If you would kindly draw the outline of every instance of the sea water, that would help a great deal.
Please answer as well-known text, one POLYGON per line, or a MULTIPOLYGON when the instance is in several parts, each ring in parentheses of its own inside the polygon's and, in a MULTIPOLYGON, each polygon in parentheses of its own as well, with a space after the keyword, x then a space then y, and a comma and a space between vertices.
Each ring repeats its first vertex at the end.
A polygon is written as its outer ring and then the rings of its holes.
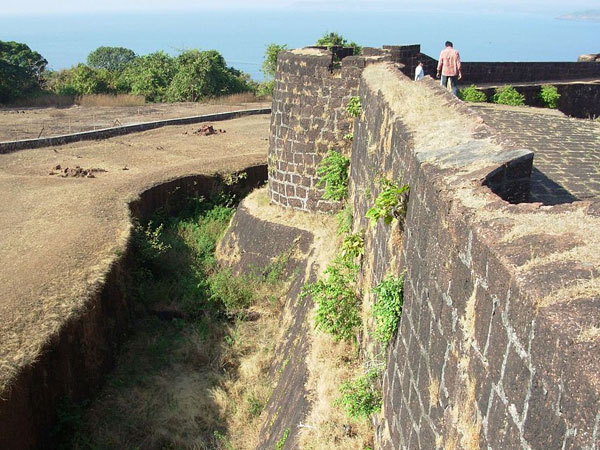
POLYGON ((30 15, 0 16, 0 40, 12 40, 25 43, 45 57, 52 69, 66 68, 85 60, 90 52, 100 46, 120 46, 130 48, 140 55, 162 50, 174 55, 183 50, 193 48, 218 50, 225 58, 228 64, 248 73, 256 80, 263 79, 260 69, 266 46, 270 43, 287 44, 290 49, 311 45, 326 31, 335 31, 363 46, 376 46, 421 43, 421 51, 436 59, 446 40, 452 40, 464 61, 575 61, 579 54, 600 52, 600 23, 559 20, 552 15, 504 13, 500 14, 398 11, 314 11, 298 9, 280 9, 276 10, 191 11, 187 13, 126 13, 30 15))

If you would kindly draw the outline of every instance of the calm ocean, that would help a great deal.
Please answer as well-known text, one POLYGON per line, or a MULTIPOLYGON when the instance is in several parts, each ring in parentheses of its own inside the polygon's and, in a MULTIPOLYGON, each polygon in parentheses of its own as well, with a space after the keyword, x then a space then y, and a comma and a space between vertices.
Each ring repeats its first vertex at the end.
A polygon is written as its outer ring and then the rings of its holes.
POLYGON ((303 10, 276 11, 217 11, 181 13, 162 13, 29 16, 0 16, 0 40, 13 40, 26 43, 45 57, 53 69, 65 68, 85 60, 88 53, 99 46, 121 46, 130 48, 140 55, 161 49, 175 55, 179 50, 194 48, 219 50, 224 56, 228 64, 249 73, 256 79, 261 79, 260 67, 266 45, 272 42, 286 44, 292 48, 310 45, 326 31, 336 31, 364 46, 421 43, 423 52, 437 58, 445 40, 452 40, 464 61, 574 61, 579 54, 600 52, 600 23, 567 21, 539 15, 408 12, 370 12, 350 11, 314 12, 303 10))

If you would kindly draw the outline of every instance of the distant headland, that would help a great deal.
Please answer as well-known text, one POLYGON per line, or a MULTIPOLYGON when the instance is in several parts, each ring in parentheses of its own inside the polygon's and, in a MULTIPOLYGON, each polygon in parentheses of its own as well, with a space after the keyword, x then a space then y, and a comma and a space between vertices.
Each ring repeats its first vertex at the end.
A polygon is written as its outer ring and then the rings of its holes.
POLYGON ((600 22, 600 9, 593 10, 589 10, 571 13, 556 17, 561 20, 586 21, 600 22))

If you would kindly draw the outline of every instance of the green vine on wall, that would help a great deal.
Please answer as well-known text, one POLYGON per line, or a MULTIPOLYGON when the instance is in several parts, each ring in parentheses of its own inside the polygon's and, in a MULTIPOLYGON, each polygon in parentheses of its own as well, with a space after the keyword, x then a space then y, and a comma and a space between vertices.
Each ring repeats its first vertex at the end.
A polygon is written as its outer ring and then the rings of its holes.
POLYGON ((375 225, 380 218, 383 218, 385 225, 389 225, 394 219, 399 220, 402 225, 406 213, 406 209, 408 201, 408 195, 410 188, 406 183, 401 186, 394 182, 385 178, 380 179, 381 190, 375 201, 375 205, 367 211, 366 216, 371 221, 371 225, 375 225))
POLYGON ((336 403, 342 407, 350 417, 357 418, 364 418, 376 413, 381 409, 382 399, 381 392, 376 386, 376 382, 379 374, 376 369, 371 369, 366 373, 352 380, 343 383, 340 387, 341 396, 336 403))
POLYGON ((398 277, 388 276, 373 289, 373 291, 377 298, 372 311, 375 322, 375 327, 374 334, 376 339, 385 345, 389 343, 397 328, 402 314, 404 287, 404 275, 398 277))
POLYGON ((351 117, 358 117, 361 115, 362 111, 362 105, 358 96, 355 96, 351 97, 347 105, 346 109, 348 113, 349 113, 351 117))
POLYGON ((330 148, 326 155, 317 166, 316 172, 319 177, 316 187, 320 187, 325 186, 323 198, 336 201, 340 201, 347 197, 348 191, 348 171, 350 163, 350 159, 331 149, 330 148))

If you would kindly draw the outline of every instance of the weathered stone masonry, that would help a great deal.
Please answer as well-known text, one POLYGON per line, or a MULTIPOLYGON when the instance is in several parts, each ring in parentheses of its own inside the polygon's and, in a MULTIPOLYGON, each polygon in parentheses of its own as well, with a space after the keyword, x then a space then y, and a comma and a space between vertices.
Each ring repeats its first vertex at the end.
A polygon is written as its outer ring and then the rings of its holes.
MULTIPOLYGON (((542 219, 535 215, 556 216, 559 211, 549 208, 541 212, 529 205, 509 205, 481 184, 499 163, 519 174, 527 160, 527 152, 505 148, 492 155, 483 150, 493 131, 480 126, 468 148, 440 149, 433 154, 418 152, 400 114, 395 113, 382 93, 362 79, 359 93, 365 113, 356 130, 351 179, 357 228, 369 229, 364 216, 378 189, 364 189, 380 174, 396 177, 411 186, 409 206, 401 247, 397 247, 396 230, 380 225, 368 236, 366 253, 373 258, 364 274, 372 287, 392 268, 398 274, 405 270, 405 307, 397 339, 389 352, 384 383, 384 420, 378 435, 382 448, 594 448, 598 443, 599 401, 597 347, 582 342, 577 344, 577 330, 600 320, 598 293, 588 292, 567 303, 567 292, 553 304, 540 307, 540 299, 551 295, 562 284, 593 283, 598 267, 583 268, 581 261, 560 260, 522 270, 534 258, 533 251, 549 254, 579 245, 570 239, 547 235, 540 229, 510 241, 504 239, 514 228, 542 219)), ((432 82, 426 88, 440 91, 440 96, 429 107, 457 109, 461 114, 472 114, 432 82)), ((590 222, 598 224, 592 214, 593 204, 566 206, 560 213, 583 213, 590 222)))
POLYGON ((367 63, 379 60, 384 57, 369 57, 351 56, 334 65, 331 53, 324 50, 306 49, 281 53, 278 58, 278 66, 273 95, 269 152, 269 196, 275 204, 302 210, 327 212, 336 209, 337 203, 322 199, 323 190, 316 187, 316 167, 330 147, 348 153, 349 143, 342 138, 351 131, 351 119, 346 110, 347 102, 357 93, 360 74, 367 63))
MULTIPOLYGON (((598 351, 600 319, 599 270, 597 258, 600 224, 600 203, 590 201, 550 207, 533 204, 511 204, 504 199, 527 191, 532 152, 514 148, 433 81, 420 82, 420 91, 391 65, 377 64, 363 69, 358 93, 363 107, 362 117, 355 121, 351 159, 350 200, 354 209, 354 231, 365 230, 365 255, 360 273, 366 301, 371 301, 369 290, 388 274, 405 274, 404 311, 397 336, 389 348, 383 384, 385 409, 377 424, 377 441, 380 448, 555 449, 592 449, 600 446, 600 361, 598 351), (380 223, 371 229, 364 217, 379 191, 377 180, 381 175, 410 185, 411 189, 404 231, 380 223), (457 143, 440 141, 439 147, 428 143, 429 132, 432 142, 449 124, 460 123, 469 129, 470 137, 457 143), (409 116, 402 103, 409 101, 422 108, 421 121, 409 116)), ((276 90, 283 88, 285 75, 279 75, 276 90)), ((304 209, 321 210, 316 203, 307 203, 304 209)), ((295 120, 281 116, 277 123, 295 120)), ((293 169, 302 174, 302 167, 296 164, 293 169)))

